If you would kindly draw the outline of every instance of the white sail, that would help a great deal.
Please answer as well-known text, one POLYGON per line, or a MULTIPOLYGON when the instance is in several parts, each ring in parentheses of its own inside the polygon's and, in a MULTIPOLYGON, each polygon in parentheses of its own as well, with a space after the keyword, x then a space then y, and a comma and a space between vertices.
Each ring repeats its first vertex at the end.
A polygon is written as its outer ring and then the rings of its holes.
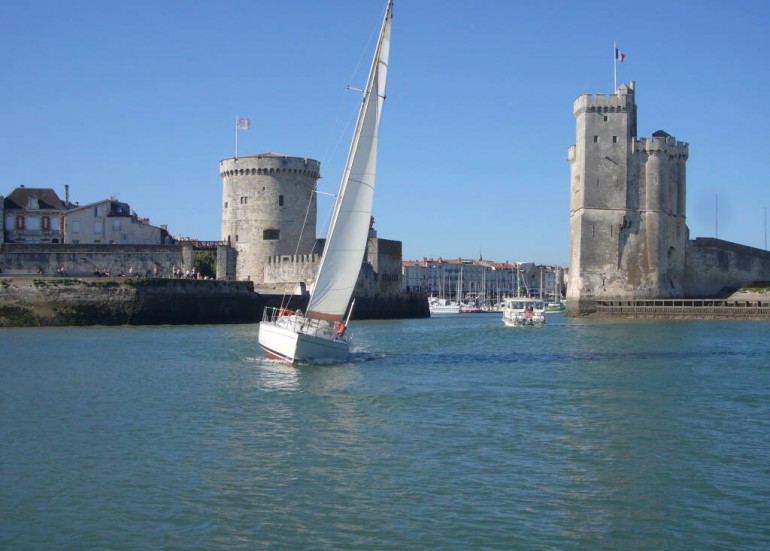
POLYGON ((299 309, 293 312, 283 308, 266 307, 259 331, 259 344, 268 356, 290 362, 314 361, 323 359, 342 360, 347 357, 351 340, 343 319, 353 292, 364 258, 372 210, 377 154, 378 130, 385 91, 389 53, 393 0, 389 0, 354 134, 321 261, 312 290, 307 312, 303 314, 299 309))
POLYGON ((307 316, 341 322, 349 305, 365 254, 374 196, 379 126, 382 107, 384 103, 390 44, 390 32, 392 17, 392 2, 389 2, 383 24, 354 134, 321 261, 312 289, 307 316))

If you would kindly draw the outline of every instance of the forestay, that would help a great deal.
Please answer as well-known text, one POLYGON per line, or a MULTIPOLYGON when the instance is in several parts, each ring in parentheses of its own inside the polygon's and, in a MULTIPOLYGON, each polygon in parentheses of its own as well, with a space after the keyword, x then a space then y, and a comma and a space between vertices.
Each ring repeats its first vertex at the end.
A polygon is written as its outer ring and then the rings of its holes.
POLYGON ((344 317, 358 277, 365 253, 374 196, 379 125, 382 108, 385 98, 385 90, 388 67, 393 2, 389 2, 387 8, 376 53, 365 90, 360 112, 342 179, 320 266, 312 287, 307 316, 339 322, 344 317))

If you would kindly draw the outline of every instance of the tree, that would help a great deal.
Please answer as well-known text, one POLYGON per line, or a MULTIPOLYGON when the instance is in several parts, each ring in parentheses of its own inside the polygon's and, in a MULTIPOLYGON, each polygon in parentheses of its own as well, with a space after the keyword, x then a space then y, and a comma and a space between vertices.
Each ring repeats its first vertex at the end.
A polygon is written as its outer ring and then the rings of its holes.
POLYGON ((193 254, 193 265, 199 277, 208 278, 215 278, 216 274, 216 252, 208 250, 196 250, 193 254))

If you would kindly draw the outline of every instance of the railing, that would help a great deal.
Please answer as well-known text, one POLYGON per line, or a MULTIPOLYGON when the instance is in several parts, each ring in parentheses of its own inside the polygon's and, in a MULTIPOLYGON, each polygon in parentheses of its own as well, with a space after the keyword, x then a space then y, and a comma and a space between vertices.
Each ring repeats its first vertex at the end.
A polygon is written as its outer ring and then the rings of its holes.
POLYGON ((267 306, 263 312, 262 322, 272 323, 293 331, 316 337, 337 341, 351 342, 350 335, 346 333, 347 327, 343 324, 305 316, 299 309, 294 311, 284 308, 267 306))
POLYGON ((637 300, 596 300, 596 314, 621 317, 701 319, 718 318, 747 319, 770 319, 770 301, 756 300, 729 301, 722 299, 641 299, 637 300))

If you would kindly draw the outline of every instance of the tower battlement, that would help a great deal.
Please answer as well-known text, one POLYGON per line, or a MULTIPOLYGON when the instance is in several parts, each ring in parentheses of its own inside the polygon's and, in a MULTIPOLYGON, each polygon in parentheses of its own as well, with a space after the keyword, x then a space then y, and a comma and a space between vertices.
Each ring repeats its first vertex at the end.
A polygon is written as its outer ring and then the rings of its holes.
POLYGON ((671 136, 661 136, 649 138, 640 138, 632 140, 632 153, 665 154, 674 157, 678 157, 687 159, 689 155, 689 145, 687 142, 679 141, 675 138, 671 136))
POLYGON ((313 159, 298 157, 294 157, 273 153, 261 154, 220 160, 220 177, 224 178, 228 177, 256 175, 297 175, 306 176, 316 179, 320 177, 320 162, 313 159))
POLYGON ((612 113, 625 112, 633 110, 634 102, 634 84, 632 81, 631 86, 621 85, 615 94, 584 94, 579 96, 573 103, 573 110, 576 116, 583 113, 612 113))

